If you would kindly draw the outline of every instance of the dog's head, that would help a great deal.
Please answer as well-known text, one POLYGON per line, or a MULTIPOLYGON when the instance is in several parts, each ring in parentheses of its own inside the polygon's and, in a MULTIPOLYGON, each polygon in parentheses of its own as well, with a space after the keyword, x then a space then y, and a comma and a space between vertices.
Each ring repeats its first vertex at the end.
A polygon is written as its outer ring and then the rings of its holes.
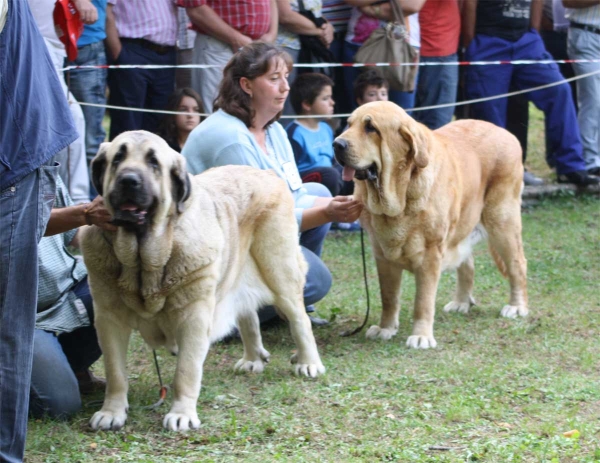
POLYGON ((408 185, 413 175, 428 166, 429 160, 428 150, 429 130, 412 119, 403 109, 391 102, 379 101, 365 104, 356 109, 348 120, 348 129, 336 138, 333 145, 336 159, 343 168, 343 180, 355 180, 366 182, 367 198, 366 207, 373 212, 396 216, 404 210, 408 185))
POLYGON ((114 218, 114 223, 132 231, 142 230, 154 224, 156 220, 164 220, 173 213, 181 213, 191 192, 190 179, 185 167, 185 159, 178 153, 171 149, 163 139, 147 131, 129 131, 121 134, 109 143, 103 143, 91 163, 91 172, 92 182, 99 194, 105 198, 105 205, 114 218))

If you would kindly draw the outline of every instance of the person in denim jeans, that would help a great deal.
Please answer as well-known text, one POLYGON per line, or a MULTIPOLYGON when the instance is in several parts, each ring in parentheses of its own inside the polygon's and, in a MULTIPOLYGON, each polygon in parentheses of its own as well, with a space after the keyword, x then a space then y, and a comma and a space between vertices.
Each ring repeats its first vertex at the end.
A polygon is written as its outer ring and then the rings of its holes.
MULTIPOLYGON (((96 9, 98 19, 92 24, 85 24, 82 34, 77 43, 78 49, 77 58, 67 64, 70 66, 103 66, 107 65, 104 41, 106 34, 105 28, 106 22, 106 10, 107 0, 90 0, 96 9)), ((90 103, 102 105, 106 105, 107 69, 103 68, 95 69, 75 69, 67 72, 65 77, 71 92, 80 103, 90 103)), ((92 159, 96 154, 100 144, 105 140, 106 134, 102 124, 106 108, 101 107, 89 106, 82 104, 82 109, 85 120, 85 147, 88 167, 92 159)), ((90 181, 90 198, 96 197, 96 191, 90 181)))
POLYGON ((25 446, 37 298, 38 270, 37 244, 45 229, 55 194, 55 176, 57 168, 52 160, 55 154, 70 144, 78 137, 68 105, 43 39, 35 23, 27 2, 19 0, 1 0, 0 5, 0 104, 3 113, 0 128, 0 259, 0 372, 0 461, 11 463, 22 462, 25 446))
MULTIPOLYGON (((422 63, 440 63, 455 62, 459 59, 457 54, 460 32, 460 16, 458 0, 450 0, 442 2, 434 0, 427 0, 419 13, 419 19, 421 35, 421 52, 420 59, 422 63)), ((458 65, 420 66, 416 94, 416 108, 456 102, 458 82, 458 65)), ((414 118, 432 130, 439 128, 451 121, 454 111, 454 106, 413 112, 414 118)))

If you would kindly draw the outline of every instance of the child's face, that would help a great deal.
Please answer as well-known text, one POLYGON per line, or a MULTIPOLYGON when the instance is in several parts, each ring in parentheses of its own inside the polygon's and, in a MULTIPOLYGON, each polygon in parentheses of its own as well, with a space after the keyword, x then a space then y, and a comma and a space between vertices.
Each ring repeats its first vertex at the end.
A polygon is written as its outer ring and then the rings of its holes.
POLYGON ((188 114, 179 114, 175 116, 175 124, 178 131, 183 132, 191 132, 200 122, 200 116, 191 113, 198 113, 200 109, 195 99, 188 96, 184 96, 181 101, 176 111, 190 113, 188 114))
POLYGON ((374 85, 370 85, 366 87, 366 88, 361 99, 360 97, 358 100, 359 105, 361 105, 369 102, 378 101, 388 101, 388 89, 384 86, 378 87, 374 85))
POLYGON ((324 86, 319 95, 315 98, 314 102, 309 106, 308 114, 318 116, 329 116, 334 113, 334 109, 335 103, 332 97, 332 86, 324 86))

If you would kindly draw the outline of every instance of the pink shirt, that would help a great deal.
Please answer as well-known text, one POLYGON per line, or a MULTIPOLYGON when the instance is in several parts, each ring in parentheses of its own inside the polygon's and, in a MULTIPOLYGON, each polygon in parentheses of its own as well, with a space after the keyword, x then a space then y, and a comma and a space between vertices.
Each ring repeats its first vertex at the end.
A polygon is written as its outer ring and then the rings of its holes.
POLYGON ((175 46, 177 38, 177 27, 176 0, 108 0, 108 3, 114 5, 113 10, 115 17, 117 30, 121 38, 142 38, 157 44, 162 45, 175 46))

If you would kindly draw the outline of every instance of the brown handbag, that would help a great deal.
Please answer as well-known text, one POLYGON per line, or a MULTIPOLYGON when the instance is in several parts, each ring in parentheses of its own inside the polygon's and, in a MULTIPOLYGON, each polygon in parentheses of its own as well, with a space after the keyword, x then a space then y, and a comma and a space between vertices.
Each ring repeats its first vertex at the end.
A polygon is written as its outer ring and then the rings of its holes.
POLYGON ((419 52, 409 42, 409 34, 401 7, 396 0, 390 0, 394 20, 374 30, 367 41, 360 47, 354 58, 354 62, 371 64, 380 63, 392 63, 392 65, 381 67, 383 75, 388 82, 391 89, 406 92, 414 92, 419 59, 419 52), (413 63, 410 65, 398 65, 402 63, 413 63))

